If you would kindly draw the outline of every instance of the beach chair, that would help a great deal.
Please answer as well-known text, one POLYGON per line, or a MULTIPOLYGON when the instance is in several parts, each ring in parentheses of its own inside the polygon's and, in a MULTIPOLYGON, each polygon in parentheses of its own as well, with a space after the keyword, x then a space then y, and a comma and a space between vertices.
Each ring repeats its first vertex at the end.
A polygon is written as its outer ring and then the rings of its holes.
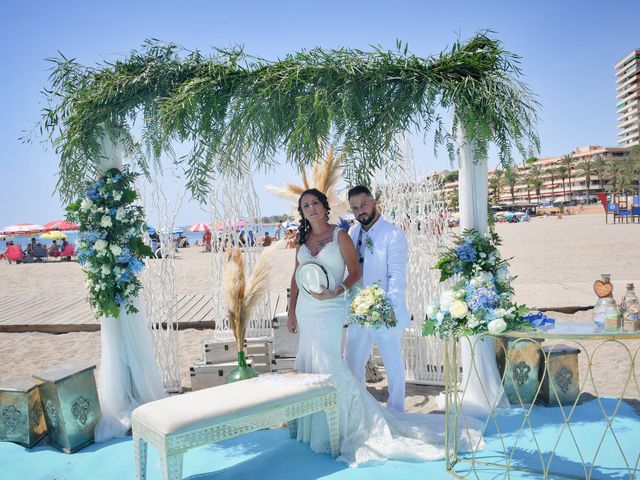
POLYGON ((24 255, 20 246, 18 245, 8 245, 6 253, 6 257, 10 264, 13 260, 16 263, 20 263, 24 260, 24 255))
POLYGON ((637 220, 640 224, 640 195, 635 195, 633 198, 632 202, 631 211, 631 218, 633 223, 637 222, 635 221, 637 220))
POLYGON ((65 260, 66 257, 67 261, 71 261, 73 256, 75 256, 75 253, 74 248, 72 244, 67 244, 64 249, 60 257, 61 261, 65 260))
POLYGON ((613 215, 613 223, 617 223, 616 222, 619 212, 619 204, 617 203, 613 203, 609 202, 607 203, 606 216, 606 223, 608 223, 608 219, 609 215, 613 215))
POLYGON ((31 255, 33 257, 34 261, 41 262, 47 260, 48 256, 46 250, 42 245, 38 244, 32 248, 31 255))

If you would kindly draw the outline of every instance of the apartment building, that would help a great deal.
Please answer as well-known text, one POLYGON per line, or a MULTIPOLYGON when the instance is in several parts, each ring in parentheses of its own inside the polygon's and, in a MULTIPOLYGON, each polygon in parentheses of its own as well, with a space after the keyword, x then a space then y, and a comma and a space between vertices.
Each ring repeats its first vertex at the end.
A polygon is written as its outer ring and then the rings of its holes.
POLYGON ((618 135, 620 147, 631 147, 640 144, 640 49, 636 49, 627 55, 615 65, 616 77, 616 105, 618 125, 618 135))
MULTIPOLYGON (((609 160, 620 160, 629 156, 630 148, 594 146, 577 147, 572 154, 574 161, 570 180, 565 178, 564 184, 555 171, 563 156, 543 157, 530 164, 518 165, 516 169, 518 174, 512 198, 510 189, 502 178, 499 193, 500 204, 546 203, 575 201, 582 203, 587 201, 587 180, 585 175, 579 170, 579 164, 586 160, 594 162, 598 159, 609 160), (542 182, 539 199, 536 191, 531 185, 527 186, 526 178, 528 173, 535 166, 540 168, 540 178, 542 182)), ((589 192, 588 198, 593 201, 597 198, 596 193, 604 191, 605 182, 598 178, 597 173, 592 173, 588 190, 589 192)), ((443 196, 450 199, 458 189, 458 180, 452 180, 443 184, 443 196)), ((489 170, 490 196, 492 182, 491 178, 496 175, 495 170, 489 170)))

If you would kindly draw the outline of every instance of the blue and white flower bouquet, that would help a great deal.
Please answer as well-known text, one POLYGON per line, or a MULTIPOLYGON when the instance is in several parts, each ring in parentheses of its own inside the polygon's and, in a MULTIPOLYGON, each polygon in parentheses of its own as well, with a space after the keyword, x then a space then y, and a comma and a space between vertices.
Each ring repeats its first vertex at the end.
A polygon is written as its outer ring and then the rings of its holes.
POLYGON ((520 330, 532 327, 524 318, 529 309, 524 305, 518 305, 512 302, 513 289, 511 283, 513 279, 509 274, 508 261, 501 258, 498 248, 501 239, 494 231, 484 236, 473 230, 466 230, 456 241, 454 246, 446 250, 434 268, 440 269, 440 281, 443 282, 455 276, 461 278, 451 288, 443 293, 438 301, 432 303, 427 309, 427 316, 423 329, 423 335, 438 334, 441 338, 473 335, 486 332, 498 334, 506 330, 520 330))
POLYGON ((385 291, 381 287, 379 283, 375 283, 360 290, 353 299, 351 305, 351 314, 349 318, 349 323, 356 324, 377 329, 384 327, 393 327, 397 324, 393 306, 385 291))
POLYGON ((118 317, 121 307, 129 313, 137 312, 134 302, 142 285, 137 277, 144 266, 144 256, 152 256, 152 251, 142 240, 142 232, 146 228, 143 209, 137 203, 137 194, 133 185, 137 175, 125 169, 121 171, 115 168, 110 170, 100 180, 88 183, 85 196, 67 206, 67 218, 79 224, 80 233, 77 245, 78 249, 77 258, 86 274, 89 293, 89 301, 97 318, 104 316, 118 317))

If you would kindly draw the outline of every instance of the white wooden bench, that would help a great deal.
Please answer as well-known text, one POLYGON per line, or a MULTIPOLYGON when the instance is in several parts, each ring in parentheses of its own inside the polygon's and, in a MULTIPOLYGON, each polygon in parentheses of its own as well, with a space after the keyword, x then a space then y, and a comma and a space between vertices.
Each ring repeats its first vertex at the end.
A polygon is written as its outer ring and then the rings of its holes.
POLYGON ((326 379, 326 375, 292 374, 269 374, 252 379, 201 390, 148 403, 137 408, 132 415, 133 440, 137 480, 146 480, 147 447, 149 443, 159 450, 161 458, 163 480, 182 480, 183 455, 187 450, 283 423, 314 413, 325 412, 328 422, 332 455, 337 458, 339 448, 338 423, 335 388, 326 379))

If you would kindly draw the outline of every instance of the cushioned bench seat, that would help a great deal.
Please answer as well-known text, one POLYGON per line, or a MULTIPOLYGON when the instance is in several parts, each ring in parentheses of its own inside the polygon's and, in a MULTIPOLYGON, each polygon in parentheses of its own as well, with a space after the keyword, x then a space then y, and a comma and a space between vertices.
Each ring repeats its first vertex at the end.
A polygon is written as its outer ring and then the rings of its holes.
POLYGON ((146 479, 147 444, 150 443, 158 449, 162 460, 163 478, 167 480, 182 479, 182 459, 184 452, 190 449, 279 424, 313 413, 326 412, 334 458, 338 453, 338 425, 335 388, 326 379, 324 375, 309 375, 271 374, 247 380, 170 397, 140 406, 132 413, 132 426, 137 479, 146 479))

